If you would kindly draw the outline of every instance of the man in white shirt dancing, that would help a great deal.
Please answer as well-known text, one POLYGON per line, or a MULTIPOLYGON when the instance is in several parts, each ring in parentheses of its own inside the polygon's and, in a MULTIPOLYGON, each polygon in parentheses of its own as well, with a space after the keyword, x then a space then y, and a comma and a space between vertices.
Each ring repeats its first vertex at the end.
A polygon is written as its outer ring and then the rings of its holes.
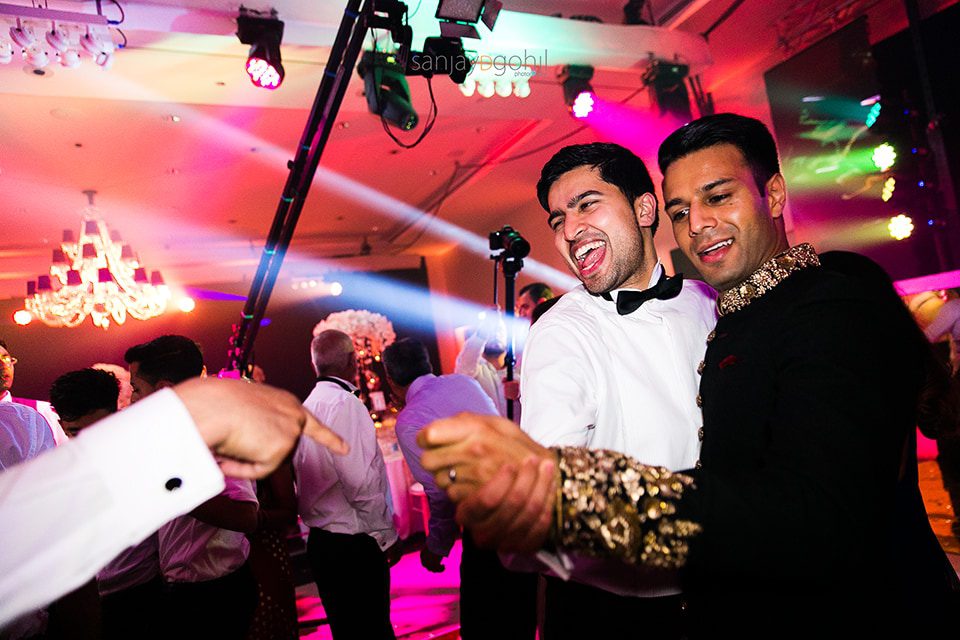
MULTIPOLYGON (((628 150, 615 144, 596 143, 564 147, 544 167, 536 190, 554 234, 556 249, 583 284, 563 296, 558 304, 532 326, 525 347, 521 385, 524 405, 521 428, 543 445, 603 448, 626 453, 672 468, 692 468, 698 459, 701 411, 693 400, 699 387, 698 364, 706 349, 706 336, 716 322, 714 291, 704 283, 666 276, 654 246, 658 208, 653 183, 642 161, 628 150)), ((682 632, 682 604, 677 576, 669 572, 640 572, 609 562, 566 557, 553 569, 571 581, 548 580, 544 638, 593 636, 612 637, 631 632, 638 619, 655 620, 660 637, 678 637, 682 632), (605 615, 584 616, 585 608, 605 615)))
POLYGON ((293 460, 297 484, 299 512, 304 523, 309 526, 308 555, 318 589, 334 638, 394 639, 395 635, 390 620, 390 566, 398 560, 397 536, 386 500, 387 482, 385 467, 372 420, 364 404, 354 395, 357 365, 353 341, 341 331, 329 330, 316 335, 311 344, 312 361, 318 377, 315 387, 304 403, 305 408, 344 440, 351 448, 347 455, 335 456, 311 439, 302 438, 293 460))

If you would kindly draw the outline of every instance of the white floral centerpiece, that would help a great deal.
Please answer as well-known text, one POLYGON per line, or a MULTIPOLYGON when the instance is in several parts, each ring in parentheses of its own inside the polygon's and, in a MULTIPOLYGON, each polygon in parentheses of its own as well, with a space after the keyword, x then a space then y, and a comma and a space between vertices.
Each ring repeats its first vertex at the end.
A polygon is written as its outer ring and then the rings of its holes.
POLYGON ((351 337, 360 355, 378 358, 384 348, 393 343, 397 339, 391 321, 382 315, 365 310, 357 310, 352 309, 330 314, 316 325, 313 331, 314 336, 326 330, 340 330, 351 337))

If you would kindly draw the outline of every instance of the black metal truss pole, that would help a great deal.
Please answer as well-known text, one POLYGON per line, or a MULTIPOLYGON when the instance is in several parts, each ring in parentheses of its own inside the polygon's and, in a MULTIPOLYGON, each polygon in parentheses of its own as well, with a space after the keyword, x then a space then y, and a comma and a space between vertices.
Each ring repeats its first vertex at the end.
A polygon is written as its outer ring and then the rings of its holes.
POLYGON ((256 336, 315 174, 348 85, 373 14, 374 0, 350 0, 347 5, 305 128, 294 159, 288 163, 290 171, 254 277, 238 323, 230 340, 229 361, 230 367, 243 373, 247 370, 256 336))

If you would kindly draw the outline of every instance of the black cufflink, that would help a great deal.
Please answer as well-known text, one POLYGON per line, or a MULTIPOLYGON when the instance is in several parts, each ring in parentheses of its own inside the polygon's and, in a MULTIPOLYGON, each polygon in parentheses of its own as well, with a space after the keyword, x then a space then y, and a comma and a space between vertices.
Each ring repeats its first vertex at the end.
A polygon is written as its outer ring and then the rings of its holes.
POLYGON ((165 483, 165 487, 168 491, 172 491, 177 489, 181 487, 183 483, 180 478, 175 477, 170 479, 165 483))

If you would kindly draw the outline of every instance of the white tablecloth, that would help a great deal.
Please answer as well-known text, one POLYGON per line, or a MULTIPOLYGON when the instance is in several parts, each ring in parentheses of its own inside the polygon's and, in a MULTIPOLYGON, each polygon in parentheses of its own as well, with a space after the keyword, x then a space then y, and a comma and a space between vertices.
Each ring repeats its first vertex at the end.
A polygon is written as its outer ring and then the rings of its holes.
POLYGON ((394 512, 394 524, 400 538, 406 538, 415 533, 424 531, 423 519, 419 509, 423 508, 418 502, 417 498, 412 497, 410 493, 410 486, 415 482, 401 452, 384 451, 384 461, 394 512))

